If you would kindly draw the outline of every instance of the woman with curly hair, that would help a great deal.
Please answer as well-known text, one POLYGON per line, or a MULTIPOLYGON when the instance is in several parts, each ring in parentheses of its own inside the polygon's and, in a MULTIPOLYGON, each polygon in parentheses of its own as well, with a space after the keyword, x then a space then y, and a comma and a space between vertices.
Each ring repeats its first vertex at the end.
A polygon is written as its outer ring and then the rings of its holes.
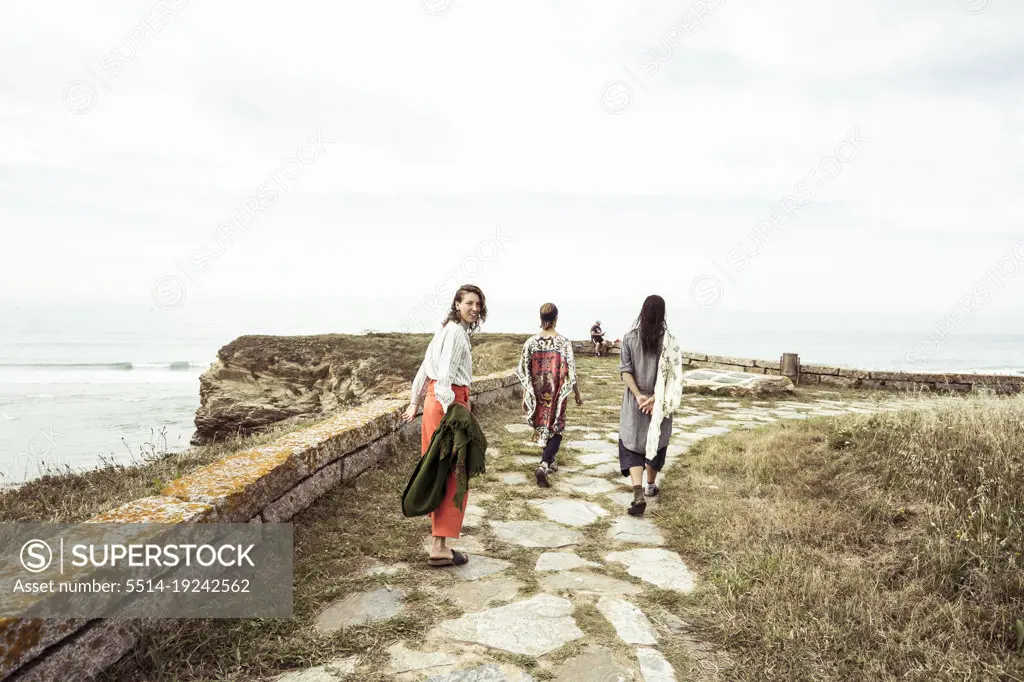
MULTIPOLYGON (((472 354, 470 336, 487 317, 486 299, 481 289, 473 285, 464 285, 456 292, 447 317, 427 348, 424 359, 413 383, 410 404, 402 418, 405 423, 414 420, 421 405, 423 409, 421 440, 422 455, 427 453, 434 433, 454 402, 468 408, 472 375, 472 354)), ((446 538, 460 538, 468 496, 457 505, 455 501, 457 487, 456 474, 453 470, 446 484, 446 493, 441 506, 431 513, 433 539, 428 562, 432 566, 461 565, 468 561, 468 555, 446 547, 446 538)))

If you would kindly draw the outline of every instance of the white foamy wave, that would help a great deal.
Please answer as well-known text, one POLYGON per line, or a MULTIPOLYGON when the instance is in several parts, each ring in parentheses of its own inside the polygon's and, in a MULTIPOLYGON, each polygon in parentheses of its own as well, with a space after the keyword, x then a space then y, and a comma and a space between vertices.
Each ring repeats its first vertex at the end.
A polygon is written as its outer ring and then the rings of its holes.
POLYGON ((0 363, 0 369, 7 369, 66 370, 102 370, 127 371, 136 369, 157 370, 187 371, 207 368, 210 363, 202 363, 187 361, 156 362, 150 361, 121 361, 117 362, 67 362, 49 363, 45 362, 35 363, 0 363))

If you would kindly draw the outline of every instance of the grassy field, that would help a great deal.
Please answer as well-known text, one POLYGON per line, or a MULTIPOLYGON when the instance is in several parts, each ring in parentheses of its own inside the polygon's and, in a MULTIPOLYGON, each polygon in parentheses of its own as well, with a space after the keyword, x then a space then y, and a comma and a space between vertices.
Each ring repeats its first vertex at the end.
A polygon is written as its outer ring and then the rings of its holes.
POLYGON ((702 591, 678 606, 690 613, 703 638, 728 649, 739 663, 730 680, 1024 680, 1024 445, 1024 399, 977 398, 943 400, 938 408, 783 424, 705 441, 694 446, 688 476, 669 479, 664 492, 686 502, 661 518, 676 550, 692 560, 705 581, 702 591))
MULTIPOLYGON (((0 522, 34 522, 75 523, 134 499, 156 494, 170 481, 235 452, 267 443, 284 434, 314 423, 307 419, 248 437, 241 437, 204 447, 194 447, 179 453, 157 453, 132 465, 116 464, 85 472, 57 470, 18 487, 0 490, 0 522)), ((365 401, 393 391, 397 385, 406 390, 417 370, 430 339, 429 335, 370 334, 365 336, 344 337, 346 344, 331 344, 335 352, 345 351, 358 371, 368 373, 364 384, 380 388, 366 393, 365 401)), ((474 337, 474 372, 479 376, 514 368, 527 335, 479 334, 474 337)), ((311 354, 316 349, 305 349, 311 354)))

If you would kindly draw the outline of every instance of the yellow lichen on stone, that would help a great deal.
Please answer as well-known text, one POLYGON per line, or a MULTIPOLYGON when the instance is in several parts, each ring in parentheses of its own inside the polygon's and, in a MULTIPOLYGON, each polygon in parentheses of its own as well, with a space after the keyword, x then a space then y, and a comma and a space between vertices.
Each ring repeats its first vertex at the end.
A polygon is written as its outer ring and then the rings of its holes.
POLYGON ((92 517, 86 523, 116 523, 127 524, 131 523, 160 524, 192 523, 211 516, 215 510, 211 505, 197 502, 189 502, 173 497, 156 496, 138 499, 92 517))
POLYGON ((0 672, 7 672, 17 667, 24 656, 40 643, 44 621, 40 619, 23 619, 5 618, 0 620, 0 639, 3 643, 3 650, 0 659, 0 672))
POLYGON ((53 620, 35 619, 1 618, 0 623, 0 677, 4 677, 24 664, 33 651, 39 651, 79 630, 87 621, 81 619, 53 620))
POLYGON ((216 498, 238 493, 276 469, 289 463, 291 452, 280 448, 275 445, 239 452, 173 481, 161 492, 163 496, 175 497, 188 502, 205 502, 209 498, 216 498))

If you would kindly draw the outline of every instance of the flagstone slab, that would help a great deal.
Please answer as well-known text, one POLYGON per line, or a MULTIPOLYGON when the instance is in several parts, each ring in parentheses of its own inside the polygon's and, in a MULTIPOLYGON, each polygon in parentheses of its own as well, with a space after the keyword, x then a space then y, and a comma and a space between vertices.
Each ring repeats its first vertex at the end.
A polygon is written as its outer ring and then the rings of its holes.
POLYGON ((621 472, 618 468, 618 463, 605 462, 589 469, 581 470, 579 474, 589 477, 603 478, 612 475, 621 477, 621 472))
POLYGON ((589 432, 584 435, 584 440, 599 440, 603 437, 601 434, 593 432, 589 432))
POLYGON ((662 588, 674 590, 683 593, 688 593, 694 591, 696 578, 677 553, 662 549, 639 549, 625 552, 614 552, 607 555, 605 560, 626 565, 628 574, 662 588))
POLYGON ((517 472, 503 473, 499 476, 499 480, 506 485, 521 485, 527 483, 529 480, 525 474, 517 472))
POLYGON ((467 670, 457 671, 447 674, 429 678, 426 682, 536 682, 533 677, 508 665, 490 664, 467 670))
POLYGON ((534 432, 534 429, 527 424, 514 423, 512 424, 506 424, 505 429, 508 433, 517 435, 530 434, 534 432))
POLYGON ((618 458, 617 454, 592 453, 578 456, 577 458, 580 463, 585 466, 591 466, 599 464, 610 464, 618 462, 618 458))
POLYGON ((591 567, 599 567, 600 564, 586 560, 571 552, 545 552, 539 558, 535 568, 536 572, 552 572, 571 571, 578 568, 591 567))
POLYGON ((543 577, 539 580, 541 588, 549 592, 559 592, 582 593, 604 595, 617 595, 622 596, 639 594, 643 591, 638 585, 595 573, 570 571, 555 573, 543 577))
POLYGON ((473 614, 468 614, 456 620, 443 622, 438 628, 439 636, 451 640, 477 644, 515 654, 537 657, 547 655, 568 643, 585 637, 571 615, 574 607, 569 600, 547 594, 539 594, 528 600, 473 614))
POLYGON ((618 455, 618 448, 617 441, 613 444, 603 440, 598 440, 602 437, 599 434, 595 440, 573 441, 562 443, 567 447, 577 449, 588 454, 603 454, 618 455))
POLYGON ((517 456, 512 459, 517 465, 534 468, 540 464, 541 458, 539 454, 532 456, 517 456))
POLYGON ((517 600, 523 585, 518 581, 510 578, 498 577, 493 579, 472 581, 468 583, 447 584, 438 590, 439 596, 445 597, 457 604, 467 612, 476 612, 492 607, 498 602, 505 603, 517 600))
POLYGON ((595 430, 594 427, 582 425, 574 425, 565 427, 564 432, 587 432, 595 430))
POLYGON ((344 659, 338 659, 327 664, 303 670, 290 672, 276 678, 274 682, 337 682, 347 676, 353 675, 358 665, 358 658, 353 657, 344 659))
MULTIPOLYGON (((625 509, 631 506, 633 499, 633 493, 622 491, 618 491, 606 494, 607 498, 617 505, 625 509)), ((659 498, 646 498, 649 506, 659 498)))
POLYGON ((624 516, 616 520, 607 533, 607 538, 616 542, 662 546, 665 542, 664 537, 653 522, 649 519, 631 516, 624 516))
POLYGON ((697 429, 697 433, 712 436, 724 435, 732 431, 729 428, 721 426, 710 426, 697 429))
POLYGON ((386 673, 393 675, 411 672, 429 671, 431 669, 456 665, 460 663, 460 659, 453 655, 442 651, 421 652, 408 649, 403 643, 398 643, 388 649, 390 660, 386 673))
POLYGON ((582 654, 566 662, 555 671, 555 682, 632 682, 638 679, 635 670, 617 661, 611 651, 602 647, 592 646, 582 654))
POLYGON ((713 415, 705 414, 701 414, 692 416, 674 419, 674 425, 693 426, 707 421, 713 418, 713 415))
POLYGON ((572 499, 547 499, 549 500, 532 501, 528 504, 537 508, 550 520, 567 526, 580 527, 590 525, 610 513, 599 505, 587 501, 572 499))
POLYGON ((610 622, 622 641, 631 645, 657 645, 658 639, 655 630, 646 615, 635 605, 625 600, 609 597, 602 597, 597 604, 597 609, 610 622))
POLYGON ((801 413, 775 412, 778 416, 784 419, 804 420, 809 418, 807 414, 801 413))
POLYGON ((487 510, 484 508, 474 504, 467 504, 465 508, 464 525, 472 527, 478 526, 483 522, 487 515, 487 510))
POLYGON ((553 522, 529 521, 510 521, 491 523, 491 530, 497 539, 504 542, 530 548, 556 548, 569 546, 581 542, 583 538, 582 534, 553 522))
POLYGON ((847 414, 847 412, 843 410, 822 409, 818 410, 815 410, 809 413, 815 416, 839 416, 847 414))
POLYGON ((332 634, 342 629, 365 625, 390 619, 404 612, 406 608, 404 602, 407 592, 401 588, 382 588, 377 590, 347 596, 329 607, 318 617, 315 626, 318 631, 325 634, 332 634))
POLYGON ((637 651, 637 656, 644 682, 676 682, 677 680, 673 666, 669 663, 661 653, 656 650, 648 648, 639 648, 637 651))
POLYGON ((601 494, 618 490, 617 486, 606 480, 598 478, 583 476, 576 476, 565 479, 562 484, 571 491, 589 495, 601 494))

